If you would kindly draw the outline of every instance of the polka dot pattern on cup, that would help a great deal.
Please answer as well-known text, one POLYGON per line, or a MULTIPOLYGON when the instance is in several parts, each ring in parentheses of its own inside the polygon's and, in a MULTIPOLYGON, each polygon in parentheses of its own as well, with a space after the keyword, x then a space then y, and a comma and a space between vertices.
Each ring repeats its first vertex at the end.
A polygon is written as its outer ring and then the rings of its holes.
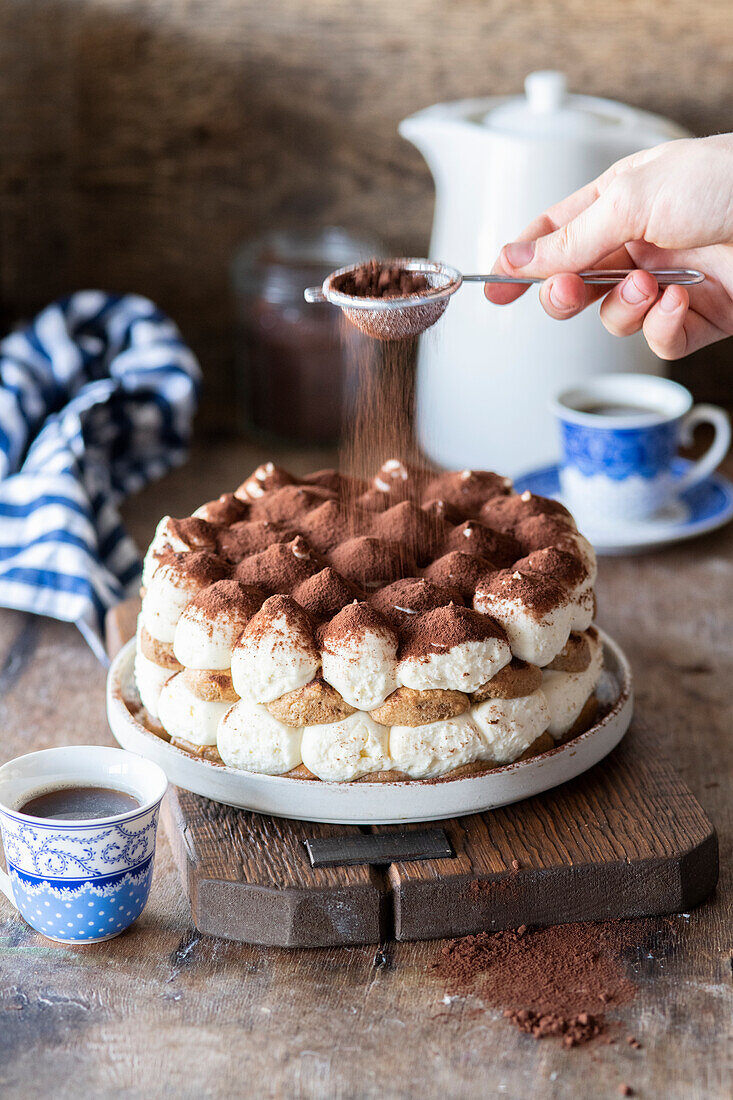
POLYGON ((10 866, 9 870, 15 898, 21 914, 35 929, 52 939, 64 942, 81 943, 111 937, 120 933, 137 919, 146 904, 150 889, 153 863, 152 858, 133 872, 112 876, 106 882, 52 885, 48 880, 33 881, 10 866))

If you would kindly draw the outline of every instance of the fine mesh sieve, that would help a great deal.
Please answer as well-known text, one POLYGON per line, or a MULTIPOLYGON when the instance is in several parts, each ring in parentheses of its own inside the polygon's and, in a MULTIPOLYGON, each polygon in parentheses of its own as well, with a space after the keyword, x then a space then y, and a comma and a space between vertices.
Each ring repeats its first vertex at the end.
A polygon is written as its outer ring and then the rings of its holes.
POLYGON ((304 293, 307 302, 328 302, 341 308, 348 320, 368 336, 384 341, 398 340, 420 334, 436 323, 446 309, 449 298, 462 284, 461 273, 448 265, 423 259, 398 258, 381 261, 382 266, 398 266, 405 270, 423 274, 428 282, 428 289, 413 295, 393 298, 369 298, 347 294, 334 288, 341 278, 358 270, 363 264, 356 264, 342 268, 330 274, 321 287, 310 287, 304 293))
MULTIPOLYGON (((521 278, 491 274, 477 274, 465 275, 449 265, 425 259, 407 258, 394 258, 380 261, 382 267, 397 267, 424 275, 428 283, 428 289, 412 295, 388 298, 366 297, 346 294, 335 286, 343 277, 356 272, 363 264, 359 263, 341 268, 331 273, 320 287, 309 287, 303 292, 307 302, 326 302, 340 307, 349 321, 368 336, 384 341, 400 340, 420 334, 437 322, 447 307, 450 297, 466 282, 525 285, 544 282, 545 278, 521 278)), ((704 282, 705 274, 691 269, 651 270, 659 285, 692 285, 704 282)), ((631 271, 618 269, 596 269, 577 273, 584 282, 591 285, 611 286, 622 282, 631 271)))

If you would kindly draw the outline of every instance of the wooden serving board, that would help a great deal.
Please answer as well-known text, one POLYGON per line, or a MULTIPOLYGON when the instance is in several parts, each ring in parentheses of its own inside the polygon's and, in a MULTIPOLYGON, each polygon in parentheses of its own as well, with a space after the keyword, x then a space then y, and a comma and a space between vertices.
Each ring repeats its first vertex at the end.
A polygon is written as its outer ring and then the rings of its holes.
MULTIPOLYGON (((390 833, 390 826, 364 828, 291 821, 230 808, 174 787, 167 797, 163 818, 190 902, 194 924, 203 933, 254 943, 298 947, 377 943, 386 939, 411 940, 463 935, 487 929, 654 915, 690 909, 713 892, 719 871, 716 832, 696 799, 658 750, 653 738, 634 723, 620 747, 591 771, 553 791, 502 809, 432 824, 444 827, 454 852, 453 858, 312 868, 303 842, 310 838, 346 836, 361 832, 390 833)), ((123 605, 108 623, 108 643, 114 651, 135 629, 132 609, 123 605)))

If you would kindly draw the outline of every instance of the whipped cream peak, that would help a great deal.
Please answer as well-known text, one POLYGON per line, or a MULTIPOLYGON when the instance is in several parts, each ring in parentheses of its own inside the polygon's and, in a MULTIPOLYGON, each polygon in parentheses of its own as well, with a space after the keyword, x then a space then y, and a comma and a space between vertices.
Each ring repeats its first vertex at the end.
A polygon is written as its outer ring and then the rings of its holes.
POLYGON ((166 515, 159 521, 152 541, 145 556, 142 581, 144 588, 148 585, 154 573, 168 552, 178 553, 198 549, 213 551, 217 548, 217 538, 222 526, 194 517, 182 519, 175 519, 166 515))
POLYGON ((456 768, 483 758, 485 750, 479 729, 469 713, 464 713, 448 719, 419 726, 391 726, 389 746, 393 767, 414 779, 427 779, 436 778, 456 768))
POLYGON ((382 465, 373 480, 372 484, 379 492, 388 493, 394 491, 397 486, 401 484, 405 487, 412 477, 409 467, 398 459, 388 459, 382 465))
POLYGON ((409 619, 426 612, 444 606, 452 602, 462 604, 463 600, 460 593, 456 588, 438 583, 424 577, 417 577, 398 580, 374 593, 369 599, 370 605, 386 618, 398 632, 409 619))
POLYGON ((279 721, 263 706, 246 699, 242 699, 229 708, 219 722, 217 737, 217 748, 224 763, 238 770, 270 775, 281 775, 290 771, 301 763, 302 729, 291 727, 279 721))
POLYGON ((250 504, 250 514, 253 519, 264 519, 276 522, 296 523, 314 508, 328 500, 336 500, 335 494, 329 490, 315 485, 288 484, 266 493, 250 504))
POLYGON ((419 507, 414 501, 406 500, 393 505, 373 519, 372 530, 375 535, 393 542, 404 544, 419 562, 431 559, 434 551, 447 537, 448 526, 444 519, 419 507))
POLYGON ((441 498, 422 499, 421 507, 424 511, 442 521, 449 527, 459 525, 463 520, 463 514, 451 504, 441 498))
POLYGON ((563 648, 573 627, 576 613, 576 607, 566 588, 548 577, 538 573, 506 570, 486 576, 479 582, 474 599, 474 609, 497 620, 506 632, 514 656, 541 667, 551 662, 563 648))
POLYGON ((425 576, 440 585, 451 587, 465 597, 472 598, 480 578, 496 569, 488 558, 476 553, 452 550, 431 563, 425 570, 425 576))
POLYGON ((311 620, 304 610, 290 596, 276 595, 266 600, 258 612, 251 618, 242 631, 232 653, 231 664, 232 683, 237 694, 258 703, 269 702, 308 683, 315 675, 321 664, 320 654, 316 645, 311 620))
POLYGON ((236 567, 236 576, 242 583, 255 585, 273 594, 290 594, 300 583, 319 571, 324 563, 317 558, 305 539, 298 535, 288 543, 273 543, 267 549, 242 560, 236 567))
POLYGON ((485 503, 509 493, 512 486, 510 479, 487 471, 464 470, 457 472, 447 472, 439 475, 428 482, 423 495, 423 502, 436 498, 442 499, 455 507, 464 518, 475 516, 485 503))
POLYGON ((519 495, 511 495, 486 501, 479 514, 482 521, 495 529, 512 533, 517 524, 531 516, 552 516, 575 530, 575 523, 571 514, 559 501, 526 492, 519 495))
POLYGON ((389 770, 391 766, 389 751, 389 730, 374 721, 368 713, 357 712, 333 723, 305 727, 301 746, 303 762, 312 773, 322 780, 335 782, 352 781, 372 773, 389 770))
POLYGON ((550 712, 542 691, 538 689, 530 695, 511 698, 490 698, 474 707, 472 711, 473 718, 480 730, 485 744, 487 757, 499 764, 509 763, 521 756, 548 727, 550 720, 550 712))
POLYGON ((576 556, 555 547, 548 547, 539 550, 535 550, 515 563, 516 569, 521 573, 536 573, 549 576, 556 582, 573 586, 582 583, 588 576, 588 570, 581 560, 576 556))
POLYGON ((173 643, 174 653, 178 661, 187 668, 198 670, 226 670, 230 669, 232 650, 239 636, 249 621, 259 610, 265 599, 264 593, 252 586, 243 585, 234 580, 224 580, 206 588, 189 602, 177 623, 173 643))
POLYGON ((359 710, 370 711, 381 705, 397 685, 395 675, 398 644, 397 636, 383 617, 365 602, 354 602, 343 609, 324 629, 321 636, 323 675, 324 680, 337 690, 348 704, 359 710))
POLYGON ((396 676, 399 685, 419 690, 444 689, 472 692, 489 680, 503 667, 510 662, 512 656, 504 630, 490 618, 468 608, 451 603, 446 606, 423 614, 405 626, 396 676))
POLYGON ((285 470, 270 461, 258 466, 248 478, 235 490, 235 494, 238 498, 248 501, 258 500, 267 493, 283 486, 293 484, 295 479, 285 470))
POLYGON ((363 594, 331 567, 327 566, 301 582, 293 591, 293 598, 310 614, 320 619, 329 620, 348 604, 360 600, 363 594))
POLYGON ((522 547, 512 535, 491 528, 481 521, 473 519, 461 523, 451 529, 442 547, 443 552, 458 551, 476 554, 488 559, 498 568, 505 568, 522 555, 522 547))
POLYGON ((213 523, 230 524, 246 518, 248 513, 248 505, 243 501, 239 499, 232 493, 224 493, 216 500, 205 503, 194 511, 193 518, 201 518, 213 523))
POLYGON ((244 520, 223 528, 219 533, 217 543, 218 551, 221 556, 234 564, 253 554, 262 552, 275 543, 290 542, 297 534, 296 530, 265 520, 244 520))
POLYGON ((417 566, 413 556, 403 544, 369 536, 358 536, 342 543, 333 550, 330 556, 331 563, 335 569, 351 582, 367 590, 373 590, 398 579, 405 574, 414 575, 417 571, 417 566))
POLYGON ((321 640, 324 650, 341 651, 352 642, 359 643, 366 635, 380 635, 396 652, 398 640, 387 619, 367 602, 354 600, 340 611, 324 628, 321 634, 321 640))

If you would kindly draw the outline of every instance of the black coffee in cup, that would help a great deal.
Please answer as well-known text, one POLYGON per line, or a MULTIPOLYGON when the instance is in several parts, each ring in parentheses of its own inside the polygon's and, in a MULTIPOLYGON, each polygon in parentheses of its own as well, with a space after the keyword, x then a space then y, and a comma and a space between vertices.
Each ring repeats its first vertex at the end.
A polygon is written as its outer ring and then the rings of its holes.
POLYGON ((579 406, 577 411, 594 415, 609 417, 630 417, 654 415, 663 415, 660 410, 647 406, 619 403, 600 402, 579 406))
POLYGON ((122 815, 140 807, 141 803, 137 798, 125 791, 113 788, 90 786, 69 786, 46 791, 34 795, 20 806, 17 812, 39 818, 54 820, 93 820, 122 815))

